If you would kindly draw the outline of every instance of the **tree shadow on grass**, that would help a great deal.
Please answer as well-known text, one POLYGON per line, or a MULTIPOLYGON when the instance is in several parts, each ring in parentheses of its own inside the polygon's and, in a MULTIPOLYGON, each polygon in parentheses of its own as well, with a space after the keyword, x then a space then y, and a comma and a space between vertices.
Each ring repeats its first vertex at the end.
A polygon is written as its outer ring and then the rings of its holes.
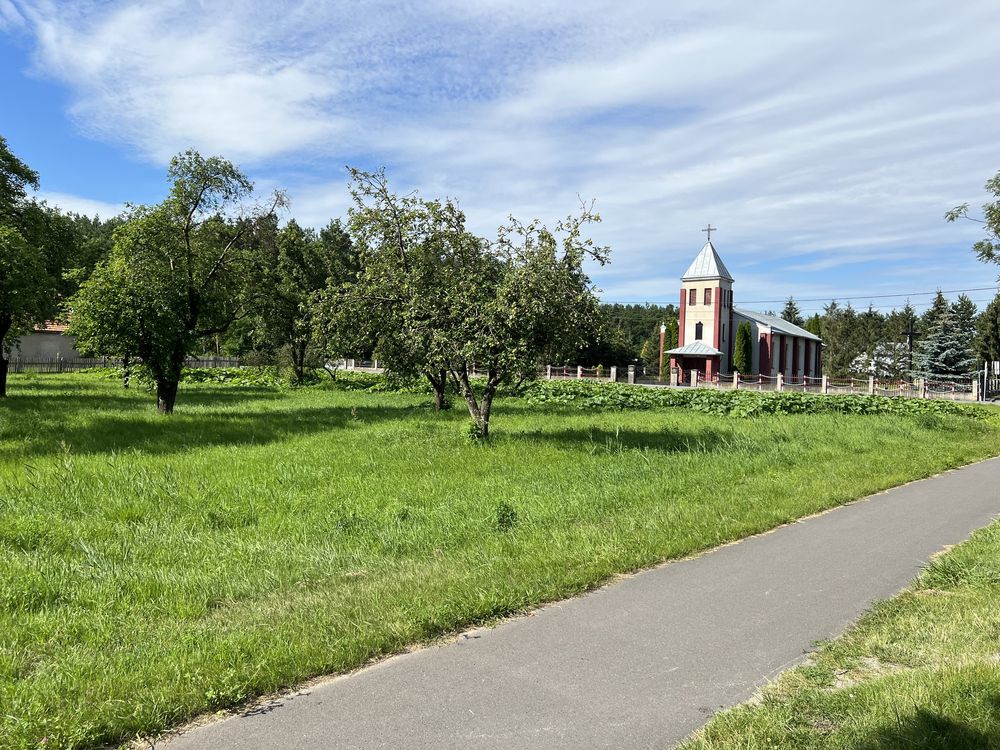
POLYGON ((508 435, 510 437, 550 444, 568 450, 583 450, 595 453, 615 453, 631 451, 655 451, 665 453, 717 453, 759 449, 760 443, 745 435, 728 430, 703 426, 693 429, 644 430, 631 428, 614 430, 605 428, 593 429, 539 430, 526 431, 508 435))
POLYGON ((992 731, 985 732, 957 719, 940 715, 919 707, 914 714, 900 718, 897 724, 878 729, 854 746, 859 750, 912 750, 916 748, 923 750, 1000 750, 1000 699, 994 699, 990 713, 992 731))
MULTIPOLYGON (((403 419, 414 412, 412 406, 380 406, 374 407, 353 407, 347 406, 275 408, 243 412, 231 409, 179 411, 171 417, 161 417, 151 408, 147 419, 133 410, 119 413, 98 408, 71 420, 57 418, 40 422, 36 420, 19 425, 19 429, 6 428, 0 435, 0 459, 24 459, 55 454, 64 449, 71 453, 80 455, 134 451, 151 454, 176 453, 203 447, 268 445, 304 435, 347 429, 366 424, 403 419)), ((217 400, 205 400, 206 404, 219 405, 217 400)), ((76 408, 80 412, 88 412, 85 406, 76 408)))

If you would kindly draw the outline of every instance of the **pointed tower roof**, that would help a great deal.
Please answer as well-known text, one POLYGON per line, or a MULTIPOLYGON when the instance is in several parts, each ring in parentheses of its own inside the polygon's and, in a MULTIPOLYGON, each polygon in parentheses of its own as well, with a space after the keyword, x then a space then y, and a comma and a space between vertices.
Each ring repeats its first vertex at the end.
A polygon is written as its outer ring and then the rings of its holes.
POLYGON ((733 278, 726 268, 720 257, 711 242, 708 240, 681 279, 682 281, 721 278, 733 283, 733 278))

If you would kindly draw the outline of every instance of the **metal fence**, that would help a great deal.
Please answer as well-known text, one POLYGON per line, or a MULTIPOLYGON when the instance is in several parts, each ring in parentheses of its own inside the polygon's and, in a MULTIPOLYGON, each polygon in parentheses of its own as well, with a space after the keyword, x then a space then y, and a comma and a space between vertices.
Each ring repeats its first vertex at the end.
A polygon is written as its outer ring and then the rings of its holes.
POLYGON ((917 379, 910 381, 898 379, 885 379, 868 376, 856 376, 841 378, 818 376, 752 375, 714 374, 709 379, 699 371, 678 369, 665 377, 653 369, 634 366, 619 368, 588 368, 576 366, 544 366, 539 372, 539 376, 550 380, 567 379, 582 379, 616 381, 648 386, 687 388, 696 387, 761 391, 777 391, 822 394, 877 395, 881 396, 976 401, 995 395, 1000 396, 1000 367, 994 376, 986 372, 965 380, 946 380, 917 379))
MULTIPOLYGON (((122 359, 108 358, 78 358, 68 359, 59 357, 55 358, 27 358, 15 357, 9 361, 9 373, 35 373, 52 374, 78 371, 98 367, 118 367, 123 365, 122 359)), ((243 366, 238 358, 190 358, 185 363, 185 367, 196 368, 237 368, 243 366)), ((142 363, 138 360, 132 360, 132 364, 137 365, 142 363)))

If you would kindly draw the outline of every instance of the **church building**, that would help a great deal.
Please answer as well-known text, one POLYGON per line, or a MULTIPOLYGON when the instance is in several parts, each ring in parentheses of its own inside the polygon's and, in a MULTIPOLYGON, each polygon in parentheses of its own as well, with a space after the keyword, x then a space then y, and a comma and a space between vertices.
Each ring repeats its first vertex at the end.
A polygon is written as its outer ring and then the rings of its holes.
POLYGON ((683 382, 687 382, 690 372, 695 369, 701 378, 711 381, 719 375, 731 375, 736 330, 743 321, 748 322, 751 330, 752 372, 739 374, 747 377, 784 375, 786 382, 800 381, 804 377, 821 377, 821 341, 819 337, 799 326, 775 316, 735 307, 733 288, 734 280, 721 259, 708 235, 708 240, 681 279, 678 347, 668 351, 671 368, 679 368, 683 382))

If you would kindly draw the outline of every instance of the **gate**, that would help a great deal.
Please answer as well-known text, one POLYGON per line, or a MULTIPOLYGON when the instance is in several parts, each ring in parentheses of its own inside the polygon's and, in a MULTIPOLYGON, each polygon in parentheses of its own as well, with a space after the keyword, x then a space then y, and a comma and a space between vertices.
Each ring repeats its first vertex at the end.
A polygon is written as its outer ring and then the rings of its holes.
POLYGON ((1000 398, 1000 362, 987 362, 982 373, 981 372, 983 400, 991 400, 1000 398))

